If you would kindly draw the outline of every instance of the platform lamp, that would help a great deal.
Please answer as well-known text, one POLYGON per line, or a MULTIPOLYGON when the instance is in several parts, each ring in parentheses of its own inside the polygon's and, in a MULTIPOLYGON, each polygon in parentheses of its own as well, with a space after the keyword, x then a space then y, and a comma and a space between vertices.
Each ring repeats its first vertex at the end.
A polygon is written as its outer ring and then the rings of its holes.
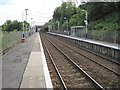
POLYGON ((68 34, 70 34, 69 31, 69 20, 65 17, 64 16, 64 20, 67 20, 67 30, 68 34))
MULTIPOLYGON (((66 16, 65 18, 64 16, 64 20, 67 20, 66 16)), ((67 24, 67 30, 68 28, 68 22, 67 24)))
POLYGON ((88 35, 87 31, 88 33, 88 27, 87 29, 88 23, 88 15, 86 10, 81 10, 84 11, 86 13, 86 17, 84 23, 85 21, 86 29, 86 39, 87 37, 87 33, 88 35))
POLYGON ((23 31, 22 32, 22 37, 21 42, 25 42, 25 34, 24 21, 24 12, 22 12, 22 17, 23 21, 22 26, 23 31))
POLYGON ((27 11, 30 9, 25 9, 26 13, 26 38, 27 36, 27 14, 28 16, 27 11))
POLYGON ((58 34, 60 29, 60 25, 59 21, 56 21, 56 22, 58 25, 58 34))
POLYGON ((31 31, 31 35, 32 33, 32 22, 33 18, 31 18, 31 29, 30 27, 31 31))
MULTIPOLYGON (((25 42, 25 31, 24 24, 25 26, 24 21, 24 12, 22 12, 23 25, 23 29, 21 42, 25 42)), ((25 9, 26 13, 26 22, 27 20, 27 10, 29 9, 25 9)), ((27 29, 27 24, 26 27, 27 29)))
POLYGON ((22 12, 22 17, 23 21, 22 25, 23 27, 22 38, 23 39, 25 39, 25 35, 24 28, 24 12, 22 12))

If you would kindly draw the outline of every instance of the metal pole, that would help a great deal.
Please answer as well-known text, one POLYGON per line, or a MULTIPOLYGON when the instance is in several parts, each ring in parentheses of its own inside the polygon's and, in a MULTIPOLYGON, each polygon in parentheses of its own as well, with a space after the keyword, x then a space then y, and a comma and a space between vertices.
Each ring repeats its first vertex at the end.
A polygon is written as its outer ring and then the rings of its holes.
POLYGON ((29 9, 25 9, 26 13, 26 38, 27 36, 27 14, 28 16, 27 11, 29 9))
POLYGON ((87 31, 88 33, 88 28, 87 27, 88 23, 87 19, 88 21, 88 15, 86 10, 81 10, 84 11, 86 13, 86 17, 84 18, 86 18, 84 22, 85 22, 86 28, 86 39, 88 35, 87 31))
POLYGON ((60 24, 58 20, 58 34, 60 30, 60 24))
POLYGON ((32 19, 34 18, 31 18, 31 25, 30 30, 31 28, 31 35, 32 33, 32 19))
POLYGON ((67 18, 67 31, 68 33, 67 34, 69 35, 69 20, 67 18))
POLYGON ((22 12, 22 16, 23 22, 23 34, 22 38, 24 39, 25 38, 24 27, 24 12, 22 12))
POLYGON ((87 11, 85 11, 86 13, 86 39, 87 37, 87 33, 88 31, 87 26, 88 24, 87 19, 88 19, 87 15, 87 11))
POLYGON ((59 32, 59 21, 56 21, 58 25, 58 34, 59 32))

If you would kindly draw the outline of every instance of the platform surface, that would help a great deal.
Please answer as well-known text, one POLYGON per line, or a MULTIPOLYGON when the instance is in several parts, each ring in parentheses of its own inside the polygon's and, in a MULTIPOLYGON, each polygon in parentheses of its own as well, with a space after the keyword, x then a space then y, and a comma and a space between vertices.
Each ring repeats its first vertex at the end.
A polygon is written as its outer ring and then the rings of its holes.
POLYGON ((34 39, 35 41, 36 34, 31 35, 28 39, 27 37, 26 42, 22 43, 20 43, 13 48, 7 53, 3 56, 2 57, 2 88, 19 88, 19 87, 22 77, 24 70, 29 58, 31 52, 34 44, 34 39))
POLYGON ((120 50, 120 46, 119 48, 120 45, 116 43, 112 43, 103 41, 101 41, 90 39, 83 38, 79 37, 75 37, 66 35, 60 34, 49 32, 47 33, 60 36, 76 39, 82 41, 83 41, 95 44, 100 45, 106 47, 115 49, 120 50))
POLYGON ((47 65, 41 41, 39 34, 40 33, 35 33, 28 38, 26 40, 24 43, 20 43, 17 45, 6 54, 3 56, 2 57, 2 62, 0 62, 2 66, 2 80, 1 85, 2 83, 2 88, 35 88, 43 88, 47 89, 49 88, 51 90, 53 88, 47 65))
POLYGON ((39 34, 37 32, 37 35, 35 39, 34 45, 31 53, 30 56, 29 60, 24 73, 22 82, 20 88, 52 88, 52 83, 50 78, 47 66, 45 61, 44 54, 40 38, 39 34), (48 75, 49 77, 47 77, 48 75))

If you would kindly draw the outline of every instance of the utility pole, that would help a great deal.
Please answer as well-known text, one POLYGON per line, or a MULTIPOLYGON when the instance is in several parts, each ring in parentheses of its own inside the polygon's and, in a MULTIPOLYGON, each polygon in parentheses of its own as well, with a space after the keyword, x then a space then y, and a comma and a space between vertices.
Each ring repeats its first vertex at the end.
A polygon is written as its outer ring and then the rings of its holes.
POLYGON ((31 18, 31 20, 30 31, 29 32, 31 36, 32 33, 32 19, 34 18, 31 18))
POLYGON ((27 14, 28 16, 27 11, 30 9, 25 9, 26 13, 26 38, 27 36, 27 14))
POLYGON ((22 12, 22 21, 23 19, 22 27, 23 25, 22 30, 23 28, 22 35, 21 42, 25 42, 25 31, 24 24, 25 26, 24 21, 24 12, 22 12))
POLYGON ((58 34, 60 29, 60 25, 59 21, 56 21, 58 25, 58 34))
POLYGON ((22 39, 25 39, 25 35, 24 28, 24 12, 22 12, 22 17, 23 21, 22 25, 23 23, 23 32, 22 39))
POLYGON ((87 25, 88 27, 88 15, 86 10, 81 10, 84 11, 86 14, 85 19, 84 23, 85 21, 86 29, 86 37, 87 39, 87 34, 88 30, 87 25))
POLYGON ((69 21, 65 16, 64 19, 67 20, 67 34, 69 35, 70 34, 69 29, 69 21))

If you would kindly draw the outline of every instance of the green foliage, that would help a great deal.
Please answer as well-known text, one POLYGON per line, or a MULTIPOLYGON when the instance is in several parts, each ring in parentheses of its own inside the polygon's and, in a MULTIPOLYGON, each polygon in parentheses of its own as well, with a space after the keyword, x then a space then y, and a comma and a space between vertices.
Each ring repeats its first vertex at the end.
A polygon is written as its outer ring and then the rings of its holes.
POLYGON ((113 12, 115 13, 112 13, 108 15, 104 16, 104 18, 98 19, 100 20, 92 21, 90 22, 88 26, 89 29, 92 30, 119 30, 120 28, 120 24, 118 22, 118 12, 113 12))
POLYGON ((86 19, 85 16, 85 12, 81 10, 86 10, 88 14, 88 30, 120 30, 120 2, 109 2, 105 1, 107 2, 92 2, 84 3, 78 7, 74 7, 76 6, 74 4, 65 2, 60 6, 56 8, 53 15, 53 19, 50 20, 48 24, 54 29, 54 30, 58 28, 56 20, 57 21, 61 22, 60 23, 60 29, 69 29, 70 31, 70 27, 73 26, 84 26, 85 24, 84 20, 86 19))
MULTIPOLYGON (((11 21, 11 20, 8 20, 2 25, 2 29, 3 31, 9 31, 10 32, 10 31, 13 31, 16 30, 19 31, 22 30, 22 28, 23 26, 22 25, 23 25, 23 22, 18 22, 17 20, 11 21)), ((24 21, 25 26, 27 24, 28 27, 29 27, 29 24, 27 22, 24 21)), ((26 27, 24 26, 24 27, 26 27)))
POLYGON ((62 24, 63 24, 65 20, 64 17, 67 17, 65 18, 70 19, 71 16, 75 14, 76 14, 76 8, 72 3, 68 3, 64 2, 61 6, 56 8, 54 12, 53 19, 57 20, 55 21, 60 21, 61 23, 62 24))
POLYGON ((88 11, 88 17, 90 21, 94 21, 102 18, 105 16, 110 14, 111 13, 116 12, 120 12, 119 9, 120 11, 120 2, 91 2, 81 5, 80 6, 81 9, 84 9, 88 11))
POLYGON ((60 23, 60 28, 63 29, 69 29, 69 31, 71 26, 80 25, 84 25, 85 13, 86 12, 84 12, 79 8, 75 7, 75 5, 74 4, 69 2, 70 3, 64 2, 62 5, 56 8, 53 15, 53 19, 49 21, 49 26, 50 24, 53 28, 57 29, 58 26, 57 25, 56 21, 59 21, 60 23))
POLYGON ((75 26, 84 25, 85 16, 85 12, 83 12, 80 8, 76 8, 77 13, 75 14, 71 17, 69 23, 70 21, 70 26, 75 26))

